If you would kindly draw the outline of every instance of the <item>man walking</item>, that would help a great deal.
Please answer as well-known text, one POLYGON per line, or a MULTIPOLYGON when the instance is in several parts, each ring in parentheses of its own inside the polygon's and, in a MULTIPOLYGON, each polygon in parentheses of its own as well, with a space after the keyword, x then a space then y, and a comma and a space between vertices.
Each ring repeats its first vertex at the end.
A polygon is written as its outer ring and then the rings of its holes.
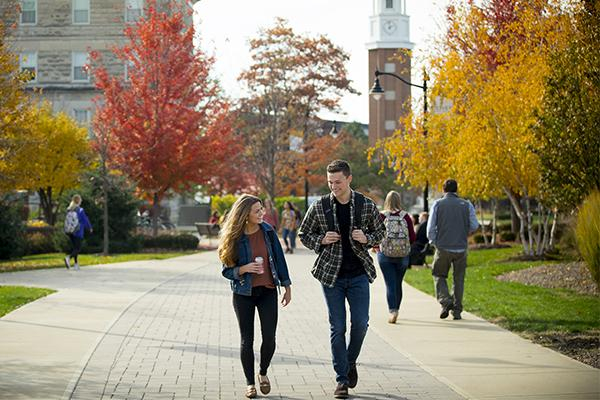
POLYGON ((444 319, 448 317, 451 310, 454 320, 461 320, 462 303, 464 288, 464 280, 467 263, 467 241, 468 235, 474 232, 479 226, 473 205, 467 200, 457 197, 457 181, 448 178, 443 185, 444 195, 442 199, 436 200, 431 207, 427 228, 427 237, 436 249, 434 256, 432 273, 434 277, 436 297, 442 307, 440 318, 444 319), (447 279, 450 265, 453 269, 453 296, 450 296, 447 284, 447 279))
POLYGON ((356 364, 367 329, 369 317, 369 284, 376 278, 376 271, 367 249, 380 243, 385 236, 385 229, 376 206, 372 200, 349 188, 352 178, 350 166, 345 160, 335 160, 328 165, 327 170, 328 185, 332 193, 324 196, 311 205, 299 229, 299 238, 306 247, 315 251, 318 255, 311 272, 315 278, 321 282, 329 316, 331 350, 337 384, 334 394, 334 398, 348 398, 348 387, 354 388, 358 380, 356 364), (349 304, 351 325, 349 343, 346 347, 346 300, 349 304))

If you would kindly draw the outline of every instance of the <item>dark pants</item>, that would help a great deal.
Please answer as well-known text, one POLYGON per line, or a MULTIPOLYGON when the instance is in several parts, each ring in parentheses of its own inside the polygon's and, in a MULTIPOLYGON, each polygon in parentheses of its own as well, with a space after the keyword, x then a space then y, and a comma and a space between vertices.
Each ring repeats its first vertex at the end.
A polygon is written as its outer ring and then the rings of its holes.
POLYGON ((78 254, 80 253, 82 245, 82 238, 80 238, 73 234, 68 234, 69 238, 71 242, 72 247, 69 256, 73 259, 74 259, 75 263, 78 263, 78 254))
POLYGON ((402 289, 402 283, 409 264, 409 256, 396 258, 386 256, 380 252, 377 255, 379 264, 382 271, 386 287, 386 297, 390 313, 393 312, 398 311, 401 303, 403 294, 402 289))
POLYGON ((447 306, 453 304, 453 313, 461 314, 463 307, 464 282, 467 263, 467 251, 456 253, 437 248, 435 252, 432 267, 432 274, 434 278, 436 297, 439 303, 443 306, 447 306), (447 278, 451 266, 453 269, 453 295, 450 295, 447 283, 447 278))
POLYGON ((253 344, 254 336, 254 331, 255 309, 258 309, 261 327, 262 341, 260 353, 260 375, 266 375, 269 366, 275 350, 276 344, 275 338, 278 315, 277 298, 277 290, 264 287, 256 287, 252 289, 252 296, 247 296, 236 294, 233 295, 233 306, 238 320, 241 337, 241 353, 240 353, 242 365, 248 386, 256 383, 254 373, 255 369, 253 344))
POLYGON ((328 309, 330 328, 330 337, 333 365, 338 383, 348 383, 348 369, 356 364, 368 328, 369 312, 369 282, 366 273, 353 278, 337 278, 333 289, 322 285, 328 309), (350 319, 351 323, 349 343, 346 348, 346 299, 350 308, 350 319))
POLYGON ((295 240, 296 236, 296 230, 284 229, 283 228, 283 232, 282 236, 287 249, 292 249, 292 250, 296 248, 296 244, 295 240), (289 244, 288 241, 288 237, 289 239, 289 244))

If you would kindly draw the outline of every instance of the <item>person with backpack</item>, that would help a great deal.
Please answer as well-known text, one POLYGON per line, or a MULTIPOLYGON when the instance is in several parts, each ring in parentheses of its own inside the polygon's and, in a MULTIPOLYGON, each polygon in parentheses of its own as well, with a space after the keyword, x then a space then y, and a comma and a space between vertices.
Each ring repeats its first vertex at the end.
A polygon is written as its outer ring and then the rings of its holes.
POLYGON ((409 264, 411 245, 416 239, 413 223, 410 214, 403 210, 401 204, 401 197, 399 193, 395 191, 390 191, 385 198, 384 206, 384 210, 381 214, 386 230, 386 236, 379 246, 377 254, 378 262, 383 275, 386 287, 386 297, 390 315, 388 322, 392 324, 396 323, 403 294, 402 289, 402 285, 403 279, 409 264))
POLYGON ((71 251, 64 259, 66 268, 71 269, 71 258, 74 262, 73 267, 75 270, 79 270, 78 256, 81 249, 85 229, 88 229, 91 234, 93 230, 88 218, 84 210, 81 206, 82 199, 80 195, 75 194, 72 199, 67 209, 64 226, 64 231, 68 236, 71 242, 71 251))
POLYGON ((376 271, 368 249, 380 243, 385 236, 385 229, 378 210, 374 202, 362 194, 351 189, 350 184, 352 180, 350 165, 345 160, 336 160, 327 165, 327 180, 331 193, 322 197, 311 205, 301 223, 298 236, 304 245, 318 254, 311 273, 321 283, 327 307, 330 326, 330 338, 333 366, 336 376, 337 385, 334 392, 334 398, 348 398, 348 388, 354 388, 358 381, 357 362, 368 327, 370 298, 369 285, 376 277, 376 271), (351 324, 349 341, 346 346, 346 301, 350 307, 350 318, 351 324))

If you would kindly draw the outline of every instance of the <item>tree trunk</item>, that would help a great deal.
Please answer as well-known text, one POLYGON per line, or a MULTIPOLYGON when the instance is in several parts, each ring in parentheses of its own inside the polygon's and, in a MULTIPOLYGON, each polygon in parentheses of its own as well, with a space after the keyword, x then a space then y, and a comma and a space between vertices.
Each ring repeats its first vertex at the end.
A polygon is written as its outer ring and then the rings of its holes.
POLYGON ((548 249, 549 237, 550 237, 549 228, 548 226, 551 212, 552 211, 548 209, 546 213, 545 214, 543 224, 543 234, 541 250, 539 256, 543 255, 548 249))
POLYGON ((38 194, 40 198, 40 204, 46 223, 51 226, 54 226, 56 222, 56 217, 54 213, 53 207, 52 192, 52 187, 47 187, 46 189, 42 188, 38 189, 38 194))
POLYGON ((153 196, 152 218, 152 227, 153 237, 156 237, 158 234, 158 228, 159 206, 159 199, 158 194, 156 191, 153 196))
POLYGON ((526 218, 528 237, 529 248, 528 255, 534 255, 534 242, 532 222, 531 206, 529 197, 526 193, 523 197, 525 202, 526 212, 526 218))
POLYGON ((554 241, 556 229, 557 221, 559 216, 556 209, 554 209, 553 212, 553 220, 551 228, 549 241, 548 246, 549 250, 554 248, 554 241))
POLYGON ((530 249, 527 242, 525 238, 525 233, 526 219, 525 214, 522 207, 520 203, 520 198, 514 193, 510 190, 505 188, 504 190, 511 203, 512 207, 519 219, 519 234, 523 249, 524 254, 530 254, 530 249))
POLYGON ((479 211, 480 209, 481 223, 482 233, 484 241, 484 245, 486 246, 490 245, 489 244, 487 236, 486 225, 484 218, 484 215, 483 208, 481 200, 479 200, 478 203, 479 211))
POLYGON ((491 244, 494 245, 496 244, 497 226, 497 198, 496 200, 495 198, 491 200, 492 208, 492 235, 491 244))
POLYGON ((103 182, 102 186, 103 196, 103 255, 105 256, 109 255, 109 227, 108 204, 108 178, 105 165, 103 165, 102 171, 102 175, 103 182))
MULTIPOLYGON (((518 214, 515 210, 514 205, 511 200, 511 204, 514 206, 510 208, 511 218, 511 232, 515 234, 515 235, 519 235, 520 231, 520 218, 518 214)), ((515 194, 516 200, 518 202, 520 202, 520 196, 519 196, 515 194)))

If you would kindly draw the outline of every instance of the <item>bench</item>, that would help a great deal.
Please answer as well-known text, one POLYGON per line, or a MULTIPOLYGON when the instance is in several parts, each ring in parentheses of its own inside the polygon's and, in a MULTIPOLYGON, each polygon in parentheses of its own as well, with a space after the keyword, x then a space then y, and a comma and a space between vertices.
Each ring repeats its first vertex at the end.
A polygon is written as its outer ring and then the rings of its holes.
POLYGON ((196 222, 195 225, 199 235, 202 240, 202 237, 206 237, 209 239, 209 243, 211 238, 218 237, 220 230, 220 229, 217 225, 201 222, 196 222))

